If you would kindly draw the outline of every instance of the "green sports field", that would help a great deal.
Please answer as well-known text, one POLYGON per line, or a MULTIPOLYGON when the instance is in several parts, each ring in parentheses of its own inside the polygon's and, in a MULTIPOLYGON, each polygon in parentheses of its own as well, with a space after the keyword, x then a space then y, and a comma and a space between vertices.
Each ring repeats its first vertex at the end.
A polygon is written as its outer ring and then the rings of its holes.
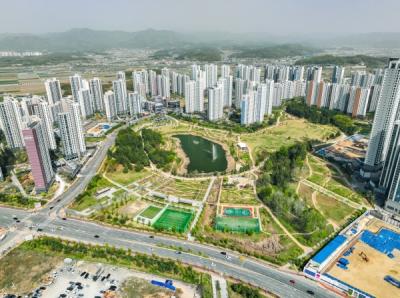
POLYGON ((215 229, 220 231, 243 232, 260 232, 260 228, 259 221, 257 218, 235 217, 225 217, 217 216, 215 220, 215 229))
POLYGON ((246 208, 235 208, 231 207, 233 208, 224 208, 224 215, 229 216, 247 217, 249 217, 251 216, 251 212, 250 209, 246 208))
POLYGON ((153 219, 161 210, 161 208, 154 206, 149 206, 139 215, 141 216, 149 219, 153 219))
POLYGON ((174 231, 182 233, 186 231, 189 226, 191 220, 193 216, 193 213, 174 209, 167 208, 160 217, 153 225, 154 228, 164 230, 174 231))

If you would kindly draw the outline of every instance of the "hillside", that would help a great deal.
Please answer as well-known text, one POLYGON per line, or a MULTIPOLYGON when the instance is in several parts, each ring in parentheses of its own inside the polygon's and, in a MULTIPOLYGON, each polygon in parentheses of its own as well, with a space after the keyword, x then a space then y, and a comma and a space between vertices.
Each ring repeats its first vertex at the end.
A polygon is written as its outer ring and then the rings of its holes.
POLYGON ((320 55, 322 56, 315 56, 297 60, 295 64, 300 65, 307 65, 311 64, 324 65, 365 65, 370 68, 375 68, 384 67, 387 63, 388 57, 375 57, 362 55, 348 56, 320 55))

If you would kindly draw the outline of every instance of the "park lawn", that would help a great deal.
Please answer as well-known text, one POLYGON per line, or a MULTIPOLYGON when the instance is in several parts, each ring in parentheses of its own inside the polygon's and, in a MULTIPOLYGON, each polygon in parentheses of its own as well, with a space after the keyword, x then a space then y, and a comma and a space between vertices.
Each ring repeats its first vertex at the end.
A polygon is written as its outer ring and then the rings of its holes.
POLYGON ((86 137, 85 136, 85 141, 91 143, 96 143, 102 141, 106 139, 106 136, 92 137, 88 137, 90 136, 86 137))
POLYGON ((106 172, 106 176, 110 179, 116 182, 125 186, 142 179, 147 177, 151 175, 151 172, 146 169, 144 169, 138 172, 131 170, 126 173, 123 172, 123 167, 119 167, 114 171, 112 171, 106 172))
POLYGON ((43 282, 46 275, 53 270, 62 262, 63 258, 58 256, 54 256, 39 252, 16 248, 2 258, 0 260, 0 290, 20 295, 25 295, 29 293, 43 282))
POLYGON ((247 187, 240 189, 235 185, 232 186, 228 185, 223 185, 221 192, 220 203, 235 204, 244 204, 259 205, 260 203, 255 196, 253 189, 253 187, 247 187))
POLYGON ((161 210, 163 208, 161 208, 154 206, 150 205, 152 206, 148 206, 140 215, 141 216, 149 219, 153 219, 161 210))
POLYGON ((316 199, 318 208, 323 214, 323 215, 337 223, 339 226, 345 223, 347 217, 354 213, 355 209, 341 202, 340 202, 333 198, 317 192, 316 199))
POLYGON ((318 173, 314 173, 309 177, 306 179, 314 183, 323 187, 324 187, 326 183, 329 178, 329 175, 328 177, 324 175, 318 173))
POLYGON ((324 175, 328 175, 331 173, 331 169, 327 167, 325 163, 323 163, 319 162, 316 158, 311 155, 308 155, 309 163, 314 173, 315 172, 324 175))
POLYGON ((79 195, 78 196, 71 205, 70 208, 78 211, 82 211, 104 200, 104 198, 100 199, 102 200, 97 200, 95 196, 96 192, 97 191, 107 187, 113 187, 114 185, 104 178, 98 175, 94 176, 84 192, 79 195))
POLYGON ((357 203, 361 203, 362 199, 362 197, 349 188, 332 179, 324 186, 329 190, 341 196, 353 201, 357 203))
POLYGON ((265 130, 261 132, 243 135, 240 139, 250 147, 253 158, 256 158, 259 152, 264 151, 272 152, 277 150, 283 146, 288 146, 293 144, 297 141, 301 141, 305 139, 314 139, 323 141, 327 139, 332 133, 336 133, 338 131, 334 126, 314 124, 302 119, 291 119, 283 122, 280 126, 265 130))

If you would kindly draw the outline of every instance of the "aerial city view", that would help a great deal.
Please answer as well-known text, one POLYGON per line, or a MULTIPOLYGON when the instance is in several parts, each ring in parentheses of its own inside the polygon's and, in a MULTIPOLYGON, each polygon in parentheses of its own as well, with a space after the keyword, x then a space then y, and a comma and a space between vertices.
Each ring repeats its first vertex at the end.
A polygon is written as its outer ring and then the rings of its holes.
POLYGON ((249 1, 224 0, 182 1, 91 0, 79 1, 16 0, 1 1, 0 36, 0 297, 57 298, 160 298, 371 297, 400 297, 400 26, 398 20, 400 2, 395 0, 319 1, 315 0, 249 1))

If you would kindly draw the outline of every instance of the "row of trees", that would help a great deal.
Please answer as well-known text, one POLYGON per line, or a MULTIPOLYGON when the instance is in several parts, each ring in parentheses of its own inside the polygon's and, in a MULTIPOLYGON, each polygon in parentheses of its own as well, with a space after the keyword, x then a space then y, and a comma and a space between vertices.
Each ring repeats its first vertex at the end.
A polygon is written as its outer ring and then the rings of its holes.
POLYGON ((313 123, 326 124, 331 124, 337 127, 346 134, 351 135, 357 132, 358 128, 353 119, 339 111, 334 110, 330 110, 326 108, 318 108, 315 106, 309 106, 305 103, 303 99, 299 98, 294 100, 288 101, 286 111, 289 113, 298 117, 304 118, 313 123))
POLYGON ((302 237, 306 243, 311 245, 327 236, 333 231, 331 226, 327 226, 325 218, 315 209, 308 206, 304 201, 299 198, 293 189, 289 187, 289 183, 294 181, 295 174, 303 165, 306 158, 307 152, 311 147, 308 141, 303 143, 297 143, 289 147, 283 147, 271 155, 263 167, 263 173, 257 181, 258 196, 281 220, 292 227, 296 231, 304 234, 302 237))
POLYGON ((215 122, 208 121, 201 119, 188 116, 181 115, 175 114, 170 115, 178 119, 193 123, 197 125, 206 127, 210 128, 227 130, 236 133, 248 133, 255 132, 261 129, 275 124, 279 115, 279 111, 275 111, 271 116, 265 117, 266 119, 261 123, 254 123, 250 125, 246 126, 240 124, 240 113, 237 111, 235 111, 230 114, 229 120, 223 120, 215 122))
POLYGON ((231 290, 236 293, 245 298, 261 298, 263 297, 259 292, 258 290, 250 287, 244 284, 239 283, 235 283, 230 285, 231 290))

